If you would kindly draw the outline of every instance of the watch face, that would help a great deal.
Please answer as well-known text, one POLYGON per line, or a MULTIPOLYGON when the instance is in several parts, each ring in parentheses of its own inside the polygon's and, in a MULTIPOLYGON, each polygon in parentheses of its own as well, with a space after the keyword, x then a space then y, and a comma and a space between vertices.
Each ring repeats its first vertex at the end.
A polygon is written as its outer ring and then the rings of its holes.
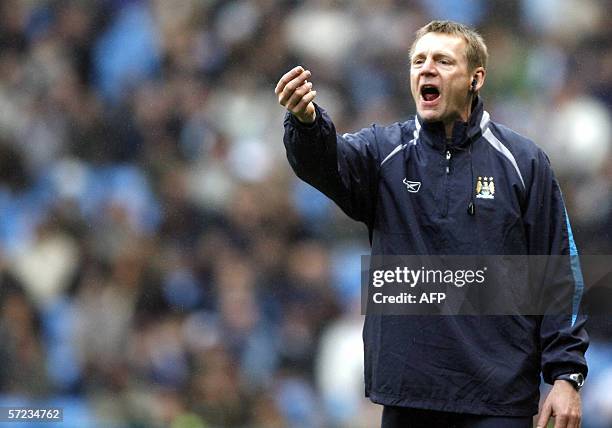
POLYGON ((584 382, 584 377, 581 373, 577 373, 575 374, 571 374, 570 377, 572 380, 576 382, 576 383, 579 388, 583 386, 584 382))

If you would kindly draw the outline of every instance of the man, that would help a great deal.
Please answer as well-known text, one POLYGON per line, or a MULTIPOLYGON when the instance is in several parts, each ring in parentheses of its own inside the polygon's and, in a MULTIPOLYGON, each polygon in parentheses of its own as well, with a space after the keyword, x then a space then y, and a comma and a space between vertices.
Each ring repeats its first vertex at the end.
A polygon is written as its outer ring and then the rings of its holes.
MULTIPOLYGON (((418 31, 410 53, 410 84, 418 115, 412 120, 385 127, 373 126, 352 134, 337 135, 333 123, 324 110, 313 102, 316 95, 309 71, 297 66, 282 77, 275 90, 280 104, 288 109, 284 140, 289 161, 297 175, 329 196, 351 217, 368 225, 373 255, 478 254, 566 255, 576 284, 581 284, 581 273, 569 259, 577 256, 561 193, 546 156, 533 142, 492 121, 478 94, 486 79, 487 49, 481 36, 464 25, 447 21, 433 21, 418 31), (492 186, 481 183, 487 176, 492 186)), ((565 316, 396 316, 367 314, 364 327, 365 372, 366 394, 373 402, 384 405, 382 427, 532 427, 532 416, 538 412, 540 374, 553 386, 542 407, 537 426, 544 427, 553 415, 556 428, 579 427, 581 415, 579 390, 588 371, 584 356, 588 343, 584 318, 576 313, 565 316)))

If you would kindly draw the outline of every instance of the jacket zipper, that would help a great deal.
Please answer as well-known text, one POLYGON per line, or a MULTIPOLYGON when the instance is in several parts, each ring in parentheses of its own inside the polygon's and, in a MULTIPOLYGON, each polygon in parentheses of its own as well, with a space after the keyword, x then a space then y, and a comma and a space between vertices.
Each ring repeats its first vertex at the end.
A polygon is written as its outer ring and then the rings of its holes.
POLYGON ((450 150, 447 148, 445 156, 446 160, 445 173, 445 199, 443 211, 442 216, 446 217, 448 213, 449 197, 449 181, 450 169, 451 159, 452 155, 450 150))

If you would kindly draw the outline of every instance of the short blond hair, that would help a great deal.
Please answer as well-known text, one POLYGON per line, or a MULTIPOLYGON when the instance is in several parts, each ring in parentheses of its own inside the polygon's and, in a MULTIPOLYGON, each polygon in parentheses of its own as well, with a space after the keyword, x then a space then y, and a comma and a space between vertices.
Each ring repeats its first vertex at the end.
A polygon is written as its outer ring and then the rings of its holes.
POLYGON ((483 38, 477 31, 463 24, 452 21, 445 21, 435 20, 417 30, 415 34, 415 39, 410 49, 410 58, 412 58, 416 44, 420 38, 429 33, 439 33, 463 37, 467 45, 465 52, 469 70, 473 70, 478 67, 482 67, 486 69, 488 60, 488 51, 483 38))

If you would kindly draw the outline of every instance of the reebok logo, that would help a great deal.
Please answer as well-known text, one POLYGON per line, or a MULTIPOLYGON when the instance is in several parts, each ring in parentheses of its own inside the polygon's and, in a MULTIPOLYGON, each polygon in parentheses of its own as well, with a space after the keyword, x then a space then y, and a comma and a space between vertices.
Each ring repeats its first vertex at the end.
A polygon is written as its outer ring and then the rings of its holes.
POLYGON ((405 178, 404 177, 403 183, 406 185, 408 192, 413 193, 417 193, 419 190, 421 186, 421 182, 411 181, 410 181, 405 178))

